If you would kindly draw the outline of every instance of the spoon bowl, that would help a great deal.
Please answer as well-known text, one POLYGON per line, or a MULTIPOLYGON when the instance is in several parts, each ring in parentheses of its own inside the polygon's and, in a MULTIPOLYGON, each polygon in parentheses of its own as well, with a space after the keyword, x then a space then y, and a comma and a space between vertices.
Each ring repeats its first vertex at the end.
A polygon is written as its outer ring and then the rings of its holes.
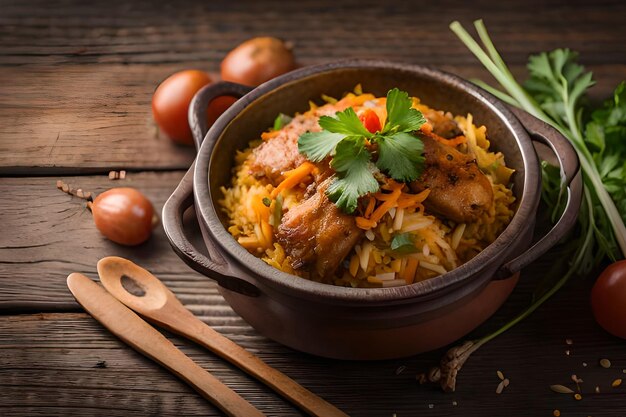
POLYGON ((348 416, 338 409, 277 370, 269 366, 257 357, 210 327, 194 316, 158 278, 143 268, 126 259, 118 257, 105 257, 98 262, 97 268, 101 283, 111 295, 131 309, 138 313, 148 320, 185 337, 199 344, 253 376, 311 415, 315 416, 342 417, 348 416), (124 277, 131 278, 144 293, 141 297, 131 293, 123 286, 124 277))

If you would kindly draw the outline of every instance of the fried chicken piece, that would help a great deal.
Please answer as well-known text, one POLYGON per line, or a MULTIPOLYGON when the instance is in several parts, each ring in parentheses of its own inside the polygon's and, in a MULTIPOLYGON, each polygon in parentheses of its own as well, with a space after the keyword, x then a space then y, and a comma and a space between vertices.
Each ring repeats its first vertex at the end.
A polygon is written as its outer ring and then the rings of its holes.
POLYGON ((433 134, 420 132, 419 135, 424 144, 425 169, 420 178, 409 185, 414 192, 419 192, 427 188, 431 190, 429 196, 424 202, 425 207, 430 211, 460 223, 476 221, 481 215, 489 210, 493 203, 493 189, 490 181, 479 169, 475 160, 469 156, 458 151, 452 147, 439 142, 433 134))
POLYGON ((277 231, 276 238, 291 258, 294 269, 298 269, 310 264, 312 274, 317 277, 328 278, 334 274, 343 260, 362 236, 362 232, 356 225, 355 218, 340 211, 338 207, 328 199, 325 192, 333 178, 328 178, 319 184, 309 198, 289 210, 283 217, 277 231))
POLYGON ((315 112, 315 117, 304 115, 298 115, 287 125, 280 130, 277 135, 267 140, 253 150, 250 156, 250 174, 258 177, 265 176, 275 183, 284 172, 296 168, 306 161, 306 157, 298 152, 298 140, 301 135, 308 131, 313 132, 317 132, 321 130, 318 121, 319 116, 325 115, 329 116, 334 115, 336 111, 342 110, 347 106, 332 106, 328 105, 317 108, 315 112))

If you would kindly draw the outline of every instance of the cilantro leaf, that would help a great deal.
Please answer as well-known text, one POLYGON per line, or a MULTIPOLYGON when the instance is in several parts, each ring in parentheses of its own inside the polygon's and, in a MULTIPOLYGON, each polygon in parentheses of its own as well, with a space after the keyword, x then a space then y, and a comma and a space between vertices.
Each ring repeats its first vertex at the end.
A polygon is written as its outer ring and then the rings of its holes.
POLYGON ((401 91, 397 87, 388 92, 386 101, 387 115, 387 120, 383 129, 383 134, 390 132, 411 132, 419 129, 426 121, 422 113, 412 107, 412 101, 407 92, 401 91))
POLYGON ((382 132, 370 133, 363 124, 352 107, 336 113, 334 117, 323 116, 318 119, 322 132, 306 132, 298 138, 298 150, 313 162, 320 162, 332 154, 331 166, 337 173, 337 178, 328 188, 327 193, 330 199, 346 213, 351 213, 356 209, 359 197, 379 190, 379 185, 372 172, 375 168, 371 161, 372 155, 365 139, 378 146, 379 154, 376 166, 385 171, 395 180, 406 182, 418 179, 423 169, 424 160, 423 153, 423 144, 419 138, 409 133, 422 127, 426 120, 420 112, 412 108, 412 102, 407 93, 394 88, 387 94, 387 103, 388 117, 382 132))
POLYGON ((616 88, 612 99, 605 102, 603 106, 595 110, 591 116, 591 121, 587 123, 585 131, 585 141, 589 148, 593 152, 592 156, 603 184, 615 203, 623 221, 626 221, 626 86, 626 82, 622 82, 616 88))
POLYGON ((371 153, 364 147, 364 140, 361 136, 341 141, 337 146, 335 156, 332 161, 331 165, 335 170, 339 177, 332 182, 326 191, 329 199, 335 203, 340 209, 349 214, 353 212, 357 206, 358 198, 367 194, 378 191, 379 185, 374 177, 370 168, 371 153))
POLYGON ((391 177, 397 181, 408 182, 415 180, 420 176, 423 169, 424 162, 423 149, 423 142, 417 137, 409 133, 400 132, 392 135, 377 138, 377 142, 379 149, 379 157, 376 164, 380 170, 388 172, 391 177))
POLYGON ((307 132, 301 135, 298 140, 298 148, 299 152, 307 156, 307 158, 313 162, 319 162, 321 161, 333 152, 338 143, 342 141, 346 136, 339 133, 334 133, 324 130, 320 132, 307 132))
POLYGON ((390 246, 392 251, 398 254, 405 254, 417 252, 417 249, 415 245, 415 236, 409 232, 395 235, 392 240, 390 246))
POLYGON ((335 133, 338 133, 350 136, 362 136, 369 138, 373 135, 364 126, 352 107, 348 107, 347 109, 341 112, 336 112, 335 117, 325 116, 321 116, 319 120, 319 124, 324 130, 335 133))
POLYGON ((544 52, 530 57, 527 66, 531 77, 524 84, 525 88, 538 103, 545 112, 562 126, 568 126, 568 110, 572 110, 585 91, 595 83, 592 79, 592 72, 585 72, 584 67, 576 62, 579 54, 568 49, 557 49, 548 53, 544 52))

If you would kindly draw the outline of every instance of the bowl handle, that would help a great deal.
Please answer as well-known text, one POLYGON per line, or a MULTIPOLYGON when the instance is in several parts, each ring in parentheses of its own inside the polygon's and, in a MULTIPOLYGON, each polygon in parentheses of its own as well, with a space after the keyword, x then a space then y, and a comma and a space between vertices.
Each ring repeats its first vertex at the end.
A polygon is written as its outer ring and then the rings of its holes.
POLYGON ((194 164, 192 164, 176 189, 164 205, 162 215, 162 224, 172 247, 178 256, 191 268, 217 281, 220 286, 244 295, 256 297, 260 295, 259 289, 253 284, 243 279, 233 276, 227 262, 214 248, 208 247, 209 256, 204 255, 196 249, 186 236, 183 225, 183 213, 194 204, 193 189, 194 164))
POLYGON ((235 83, 223 81, 221 81, 205 86, 196 93, 189 106, 188 113, 188 120, 193 136, 196 149, 199 149, 208 131, 207 110, 210 103, 213 99, 222 96, 228 96, 240 98, 250 92, 254 88, 235 83))
MULTIPOLYGON (((207 245, 208 257, 199 252, 188 239, 183 228, 183 213, 194 204, 193 189, 194 163, 189 169, 176 189, 164 205, 162 215, 162 221, 165 232, 176 254, 191 268, 217 281, 220 286, 247 296, 260 296, 260 291, 255 285, 243 279, 234 277, 227 262, 217 250, 207 245)), ((206 115, 209 104, 214 98, 222 96, 231 96, 239 98, 248 93, 252 88, 238 84, 221 81, 204 87, 196 93, 189 106, 188 117, 196 148, 199 149, 208 130, 208 124, 206 115)))
POLYGON ((555 245, 575 224, 581 203, 583 186, 581 173, 579 171, 579 160, 575 150, 569 141, 553 127, 522 110, 510 106, 510 109, 520 121, 530 135, 532 140, 542 143, 552 149, 559 163, 561 172, 561 183, 567 187, 567 201, 564 210, 556 224, 552 227, 550 231, 522 254, 502 265, 495 274, 495 279, 503 279, 511 276, 535 260, 555 245))

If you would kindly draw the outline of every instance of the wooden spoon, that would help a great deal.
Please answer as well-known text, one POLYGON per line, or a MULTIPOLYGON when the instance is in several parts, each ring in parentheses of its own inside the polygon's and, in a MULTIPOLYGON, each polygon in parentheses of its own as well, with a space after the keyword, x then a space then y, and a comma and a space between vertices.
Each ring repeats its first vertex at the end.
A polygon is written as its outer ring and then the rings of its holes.
POLYGON ((240 396, 194 362, 177 348, 164 336, 112 296, 102 287, 84 275, 77 273, 72 273, 67 278, 67 284, 70 290, 80 304, 98 321, 119 338, 141 353, 154 360, 188 383, 204 397, 223 411, 229 416, 250 416, 261 417, 265 415, 240 396))
POLYGON ((257 357, 211 328, 193 315, 159 279, 146 270, 126 259, 118 257, 107 257, 100 260, 96 266, 103 286, 118 300, 147 319, 171 331, 188 338, 205 347, 264 383, 312 416, 334 417, 347 417, 345 413, 303 387, 293 380, 265 363, 257 357), (139 286, 143 293, 140 297, 132 294, 125 289, 122 283, 123 277, 129 278, 139 286))

